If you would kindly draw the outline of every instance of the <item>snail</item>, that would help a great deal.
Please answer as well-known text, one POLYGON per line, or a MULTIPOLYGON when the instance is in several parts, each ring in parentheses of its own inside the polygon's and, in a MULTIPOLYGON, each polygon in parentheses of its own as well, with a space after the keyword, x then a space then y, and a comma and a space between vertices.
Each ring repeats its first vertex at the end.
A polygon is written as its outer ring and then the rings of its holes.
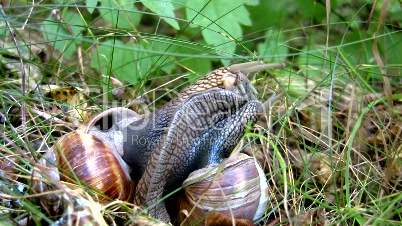
MULTIPOLYGON (((273 67, 262 62, 249 62, 215 70, 180 92, 178 96, 159 110, 141 119, 135 112, 123 108, 111 109, 97 116, 75 131, 62 137, 53 149, 56 153, 58 164, 68 176, 61 176, 62 179, 72 182, 84 181, 112 198, 126 199, 130 200, 134 191, 132 181, 136 184, 133 202, 147 208, 150 216, 169 223, 171 219, 166 209, 163 197, 183 185, 185 190, 189 188, 188 182, 183 183, 193 171, 215 167, 227 159, 244 134, 248 126, 256 121, 259 116, 269 107, 274 98, 262 104, 255 96, 256 91, 247 78, 246 74, 273 67), (120 166, 109 165, 102 167, 119 171, 116 178, 123 177, 128 179, 114 179, 118 182, 128 180, 128 191, 109 193, 85 178, 87 172, 80 174, 79 170, 85 170, 93 165, 84 163, 83 158, 76 162, 69 159, 79 157, 77 154, 68 155, 69 151, 74 151, 92 149, 89 155, 96 156, 94 161, 101 156, 98 151, 107 151, 113 153, 105 155, 108 159, 113 157, 115 162, 106 164, 115 164, 120 166)), ((256 219, 262 215, 268 199, 268 194, 265 177, 259 174, 252 177, 257 179, 259 198, 255 200, 259 209, 246 216, 256 219)), ((223 175, 235 168, 247 174, 249 170, 242 171, 244 164, 257 168, 249 171, 261 172, 257 164, 245 164, 251 159, 247 158, 239 158, 224 165, 223 175)), ((250 186, 251 180, 243 190, 253 190, 256 186, 250 186)), ((99 169, 93 172, 99 173, 99 169)))
POLYGON ((103 195, 97 196, 101 202, 107 201, 111 199, 118 199, 128 201, 132 201, 134 194, 135 185, 130 176, 131 170, 121 158, 122 152, 123 138, 122 133, 125 126, 132 121, 140 119, 136 112, 123 108, 113 108, 101 113, 85 123, 76 130, 61 137, 53 148, 57 163, 60 171, 64 171, 60 174, 60 180, 76 184, 84 183, 97 190, 103 195))

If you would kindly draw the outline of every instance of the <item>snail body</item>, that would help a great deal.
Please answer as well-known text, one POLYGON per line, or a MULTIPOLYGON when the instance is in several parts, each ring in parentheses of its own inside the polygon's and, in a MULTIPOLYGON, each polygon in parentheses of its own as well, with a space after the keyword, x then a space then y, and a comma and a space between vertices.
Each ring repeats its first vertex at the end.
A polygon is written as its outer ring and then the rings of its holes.
MULTIPOLYGON (((170 217, 166 209, 164 201, 160 201, 162 197, 177 189, 191 172, 214 163, 220 163, 227 158, 245 133, 249 123, 253 124, 259 116, 267 107, 267 103, 263 104, 257 100, 255 89, 245 75, 235 66, 233 70, 229 67, 218 69, 208 75, 195 85, 191 85, 178 95, 181 102, 177 103, 174 99, 172 104, 166 106, 178 105, 173 115, 168 116, 172 119, 165 118, 163 130, 157 139, 158 143, 150 150, 144 149, 149 157, 141 178, 136 189, 135 203, 148 208, 149 215, 166 222, 170 222, 170 217), (210 85, 207 78, 211 75, 215 76, 210 85), (196 90, 189 94, 187 90, 196 90)), ((130 148, 125 146, 124 155, 130 155, 130 148)))
MULTIPOLYGON (((210 164, 218 164, 228 157, 242 137, 247 127, 249 121, 257 120, 257 115, 247 114, 246 120, 243 120, 246 112, 252 111, 260 105, 258 102, 249 102, 243 97, 226 90, 214 89, 191 97, 183 103, 177 111, 170 125, 168 132, 161 142, 161 146, 154 151, 148 164, 145 173, 138 184, 135 197, 138 204, 149 206, 161 199, 168 192, 172 191, 181 185, 181 184, 192 171, 202 168, 210 164), (216 104, 218 99, 220 103, 216 104)), ((155 217, 164 221, 169 221, 170 219, 163 202, 160 202, 156 207, 149 210, 150 215, 155 217)))
POLYGON ((159 148, 163 135, 166 134, 169 129, 170 124, 178 109, 187 99, 194 95, 211 90, 211 89, 232 90, 234 89, 237 75, 232 73, 228 68, 222 68, 213 71, 182 90, 177 97, 173 99, 160 109, 138 120, 134 121, 129 125, 127 127, 127 142, 124 143, 124 153, 122 157, 125 162, 133 168, 137 169, 138 173, 132 176, 134 180, 138 181, 144 173, 152 153, 155 149, 159 148))

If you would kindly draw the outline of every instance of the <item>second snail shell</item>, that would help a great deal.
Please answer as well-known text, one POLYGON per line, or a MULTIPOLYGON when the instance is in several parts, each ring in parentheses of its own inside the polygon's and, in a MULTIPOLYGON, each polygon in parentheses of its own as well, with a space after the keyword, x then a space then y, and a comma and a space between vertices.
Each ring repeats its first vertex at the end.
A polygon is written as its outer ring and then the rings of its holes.
POLYGON ((259 219, 264 213, 269 199, 268 190, 268 186, 265 175, 255 159, 244 154, 239 154, 233 159, 228 159, 221 169, 218 165, 211 165, 207 167, 193 172, 189 176, 183 183, 183 187, 185 195, 180 199, 180 209, 181 211, 179 215, 180 221, 186 225, 203 224, 203 219, 211 212, 218 212, 230 217, 253 220, 259 219))

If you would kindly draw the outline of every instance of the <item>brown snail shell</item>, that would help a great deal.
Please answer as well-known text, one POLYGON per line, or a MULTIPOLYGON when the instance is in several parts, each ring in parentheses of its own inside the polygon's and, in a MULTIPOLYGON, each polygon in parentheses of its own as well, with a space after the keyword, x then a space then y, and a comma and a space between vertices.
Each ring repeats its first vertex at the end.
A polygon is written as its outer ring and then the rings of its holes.
MULTIPOLYGON (((112 199, 117 199, 129 201, 132 197, 133 184, 129 175, 129 170, 125 165, 120 156, 108 145, 100 139, 95 136, 79 131, 74 131, 60 138, 54 149, 57 157, 57 162, 60 169, 60 179, 63 181, 79 184, 83 182, 99 191, 112 199)), ((104 201, 109 200, 105 197, 99 196, 99 201, 104 201)))
POLYGON ((122 108, 112 108, 100 114, 89 120, 77 130, 67 134, 59 139, 53 149, 56 155, 57 163, 60 168, 60 180, 68 182, 78 184, 83 182, 106 196, 97 195, 100 201, 106 201, 110 199, 118 199, 126 201, 133 201, 135 185, 130 177, 130 170, 127 164, 123 161, 121 157, 123 145, 123 133, 122 128, 134 120, 140 118, 136 113, 128 109, 122 108))
POLYGON ((180 210, 179 219, 184 225, 203 224, 203 219, 211 212, 218 212, 230 217, 253 220, 259 219, 264 213, 269 199, 268 190, 268 186, 265 175, 255 159, 244 154, 238 154, 235 159, 229 159, 223 169, 216 165, 211 165, 199 170, 193 172, 189 176, 183 183, 185 197, 180 200, 180 210))

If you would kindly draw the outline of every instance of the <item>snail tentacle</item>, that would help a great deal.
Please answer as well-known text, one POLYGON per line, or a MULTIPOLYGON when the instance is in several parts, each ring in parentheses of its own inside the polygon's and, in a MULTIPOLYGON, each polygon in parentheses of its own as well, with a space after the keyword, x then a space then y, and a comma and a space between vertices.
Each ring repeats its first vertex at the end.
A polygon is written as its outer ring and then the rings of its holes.
POLYGON ((282 68, 286 66, 285 65, 284 63, 273 63, 269 64, 264 62, 265 61, 252 61, 254 62, 249 62, 236 64, 232 65, 229 67, 232 72, 236 73, 241 72, 246 74, 260 71, 268 69, 278 68, 282 68))

